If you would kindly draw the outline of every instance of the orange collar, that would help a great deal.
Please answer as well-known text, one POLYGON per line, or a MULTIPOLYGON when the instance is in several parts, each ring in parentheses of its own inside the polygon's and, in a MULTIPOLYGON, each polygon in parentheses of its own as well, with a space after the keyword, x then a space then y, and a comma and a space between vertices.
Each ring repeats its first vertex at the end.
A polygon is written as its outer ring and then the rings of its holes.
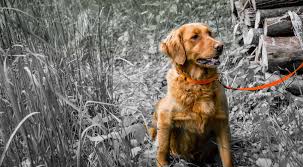
POLYGON ((209 79, 198 80, 192 79, 188 74, 184 73, 180 66, 178 65, 177 64, 176 69, 178 74, 188 82, 192 84, 200 85, 204 85, 209 84, 213 82, 219 78, 217 74, 212 77, 208 78, 209 79))
POLYGON ((202 80, 196 80, 189 77, 184 76, 186 81, 192 84, 203 85, 209 84, 215 81, 216 80, 218 80, 218 76, 216 73, 216 75, 210 78, 202 80))

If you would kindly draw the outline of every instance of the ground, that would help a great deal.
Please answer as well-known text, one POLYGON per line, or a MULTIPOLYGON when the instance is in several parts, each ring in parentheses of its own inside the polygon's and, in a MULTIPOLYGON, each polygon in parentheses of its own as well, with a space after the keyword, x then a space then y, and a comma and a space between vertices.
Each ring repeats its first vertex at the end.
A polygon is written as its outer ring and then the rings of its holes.
MULTIPOLYGON (((198 0, 189 1, 178 0, 160 1, 156 0, 148 1, 127 0, 123 1, 91 0, 81 0, 77 1, 61 0, 48 1, 30 0, 19 1, 4 0, 0 5, 0 139, 0 166, 88 166, 94 167, 101 166, 155 166, 155 146, 146 132, 146 126, 150 123, 154 105, 166 92, 166 84, 165 75, 170 66, 169 59, 158 51, 158 44, 172 29, 189 22, 202 22, 209 25, 214 31, 217 37, 225 43, 224 53, 221 58, 220 72, 223 82, 234 87, 247 87, 267 83, 269 78, 265 74, 266 70, 254 59, 254 55, 249 46, 238 45, 238 37, 230 17, 230 6, 228 2, 217 0, 208 1, 198 0)), ((295 96, 285 90, 288 85, 282 84, 278 86, 254 92, 226 90, 229 106, 233 156, 236 166, 285 167, 303 166, 303 124, 303 103, 302 96, 295 96)), ((188 166, 188 163, 180 159, 174 159, 174 166, 188 166)), ((221 166, 219 162, 207 166, 221 166)))
MULTIPOLYGON (((273 165, 277 167, 287 163, 292 158, 284 153, 291 151, 286 146, 293 140, 297 140, 297 137, 291 139, 288 135, 290 129, 300 131, 297 126, 285 126, 283 121, 294 123, 295 120, 285 120, 292 114, 302 114, 302 110, 292 110, 292 107, 298 107, 299 101, 295 104, 291 104, 296 98, 288 92, 284 90, 286 85, 275 88, 272 88, 254 92, 231 90, 226 90, 229 103, 230 115, 230 122, 232 138, 232 145, 234 160, 236 166, 269 166, 273 165), (277 139, 277 135, 282 135, 283 137, 277 139), (279 159, 280 156, 285 159, 279 159)), ((121 93, 122 99, 126 99, 123 103, 131 106, 141 112, 147 122, 151 122, 151 116, 154 109, 154 105, 166 92, 166 85, 165 76, 166 72, 170 67, 170 62, 169 58, 157 52, 144 55, 145 59, 143 59, 139 62, 124 62, 124 67, 117 71, 115 78, 124 83, 122 87, 123 91, 121 93), (139 69, 134 74, 134 69, 139 69), (129 93, 124 95, 124 91, 129 93)), ((253 57, 245 53, 246 48, 237 46, 237 44, 233 44, 225 53, 221 58, 222 65, 220 66, 220 70, 226 82, 237 87, 254 86, 268 82, 262 72, 262 67, 253 61, 253 57)), ((144 153, 154 158, 155 152, 147 148, 144 153)), ((183 161, 178 161, 182 166, 187 163, 183 161)), ((149 140, 147 144, 155 146, 149 140)), ((295 143, 302 143, 301 138, 295 143)), ((299 152, 297 156, 302 157, 299 152)), ((302 100, 299 96, 298 99, 302 100)))

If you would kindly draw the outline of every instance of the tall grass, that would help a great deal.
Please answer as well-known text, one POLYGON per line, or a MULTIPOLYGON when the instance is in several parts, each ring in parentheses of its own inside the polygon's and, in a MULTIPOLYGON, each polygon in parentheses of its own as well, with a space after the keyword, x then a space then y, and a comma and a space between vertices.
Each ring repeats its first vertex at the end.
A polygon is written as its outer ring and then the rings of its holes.
MULTIPOLYGON (((20 133, 16 134, 4 160, 4 165, 10 166, 23 163, 28 163, 34 166, 38 165, 59 166, 75 166, 76 162, 82 166, 88 164, 88 159, 83 156, 92 151, 93 147, 84 147, 82 155, 76 155, 77 143, 83 130, 92 123, 88 120, 99 111, 108 110, 113 113, 118 112, 113 106, 97 106, 89 112, 83 102, 90 100, 95 100, 113 103, 113 81, 112 77, 113 69, 113 57, 110 51, 114 40, 111 34, 106 32, 111 31, 109 13, 103 14, 101 7, 96 12, 96 17, 89 18, 90 12, 77 3, 69 3, 65 1, 51 1, 47 2, 35 1, 1 1, 1 60, 1 81, 1 112, 1 126, 3 130, 2 142, 7 143, 9 135, 22 118, 31 113, 40 112, 41 114, 30 119, 21 126, 20 133), (74 161, 77 157, 82 157, 82 161, 74 161), (7 58, 7 62, 2 61, 7 58)), ((96 129, 90 133, 96 133, 100 129, 96 129)))
MULTIPOLYGON (((222 32, 221 36, 225 36, 222 27, 228 27, 230 23, 213 13, 229 13, 219 0, 208 3, 201 1, 151 1, 144 0, 140 1, 130 0, 123 1, 91 0, 52 0, 48 1, 32 0, 0 0, 0 7, 0 126, 0 151, 2 155, 0 165, 7 166, 27 165, 32 166, 125 166, 151 165, 151 163, 139 158, 144 148, 141 144, 148 142, 144 125, 146 121, 142 113, 136 109, 118 104, 125 97, 115 93, 119 85, 120 78, 115 78, 115 69, 124 65, 120 61, 132 64, 130 61, 142 62, 142 53, 146 53, 151 47, 157 47, 157 43, 168 30, 182 23, 207 20, 216 20, 208 23, 212 26, 218 25, 216 30, 222 32), (140 114, 135 120, 130 116, 126 117, 121 114, 121 110, 126 108, 140 114), (206 8, 214 10, 203 12, 206 8)), ((157 49, 152 53, 154 61, 159 59, 154 55, 158 54, 157 49)))

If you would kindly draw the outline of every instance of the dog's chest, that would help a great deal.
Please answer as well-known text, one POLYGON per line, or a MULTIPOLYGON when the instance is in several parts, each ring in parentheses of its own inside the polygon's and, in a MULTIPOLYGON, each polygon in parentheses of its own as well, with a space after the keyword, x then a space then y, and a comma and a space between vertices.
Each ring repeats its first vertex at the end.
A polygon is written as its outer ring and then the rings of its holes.
MULTIPOLYGON (((189 131, 193 133, 197 133, 202 134, 206 132, 205 128, 206 129, 210 129, 211 126, 210 125, 212 118, 214 114, 210 113, 209 108, 213 108, 211 107, 206 107, 199 103, 197 103, 190 106, 187 107, 189 108, 178 108, 182 110, 175 111, 177 110, 174 111, 173 115, 177 115, 181 113, 185 113, 183 115, 185 116, 181 117, 175 117, 173 120, 174 127, 183 129, 184 130, 189 131)), ((216 111, 210 111, 214 113, 216 111)))
POLYGON ((173 128, 181 130, 185 132, 195 133, 196 134, 203 135, 207 134, 212 130, 212 126, 210 126, 211 122, 209 120, 211 119, 205 118, 199 118, 201 119, 191 120, 185 120, 175 121, 174 124, 173 128))
POLYGON ((169 96, 173 98, 175 102, 173 112, 184 113, 184 118, 178 117, 174 122, 174 127, 179 128, 192 133, 204 134, 207 130, 211 129, 212 125, 210 125, 211 120, 216 113, 215 100, 216 97, 215 92, 218 86, 216 82, 204 85, 199 85, 191 84, 181 78, 174 78, 169 80, 169 96))
POLYGON ((176 79, 173 83, 168 86, 170 86, 170 90, 169 91, 176 101, 181 104, 188 106, 193 105, 196 101, 207 100, 205 101, 213 100, 215 96, 215 92, 216 86, 215 84, 201 85, 194 85, 190 84, 185 81, 176 79))

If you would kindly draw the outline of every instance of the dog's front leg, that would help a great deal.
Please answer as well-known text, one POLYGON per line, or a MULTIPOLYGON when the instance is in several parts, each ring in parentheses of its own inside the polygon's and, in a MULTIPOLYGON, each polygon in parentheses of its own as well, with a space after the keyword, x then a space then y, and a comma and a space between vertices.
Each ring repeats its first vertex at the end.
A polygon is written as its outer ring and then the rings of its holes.
POLYGON ((221 115, 218 125, 216 128, 216 139, 218 146, 221 159, 222 163, 224 167, 233 167, 232 157, 231 153, 230 142, 230 132, 228 116, 228 108, 226 96, 224 90, 222 86, 219 86, 216 92, 216 110, 218 111, 217 116, 221 115))
POLYGON ((157 156, 157 161, 158 167, 161 167, 165 165, 168 165, 168 160, 170 145, 170 139, 172 120, 171 118, 172 112, 163 110, 158 112, 158 123, 157 121, 158 132, 157 136, 159 147, 158 145, 157 156))
POLYGON ((221 159, 223 166, 224 167, 233 167, 230 144, 230 131, 228 125, 227 120, 224 120, 221 124, 219 129, 217 129, 217 138, 216 138, 218 146, 221 159))

